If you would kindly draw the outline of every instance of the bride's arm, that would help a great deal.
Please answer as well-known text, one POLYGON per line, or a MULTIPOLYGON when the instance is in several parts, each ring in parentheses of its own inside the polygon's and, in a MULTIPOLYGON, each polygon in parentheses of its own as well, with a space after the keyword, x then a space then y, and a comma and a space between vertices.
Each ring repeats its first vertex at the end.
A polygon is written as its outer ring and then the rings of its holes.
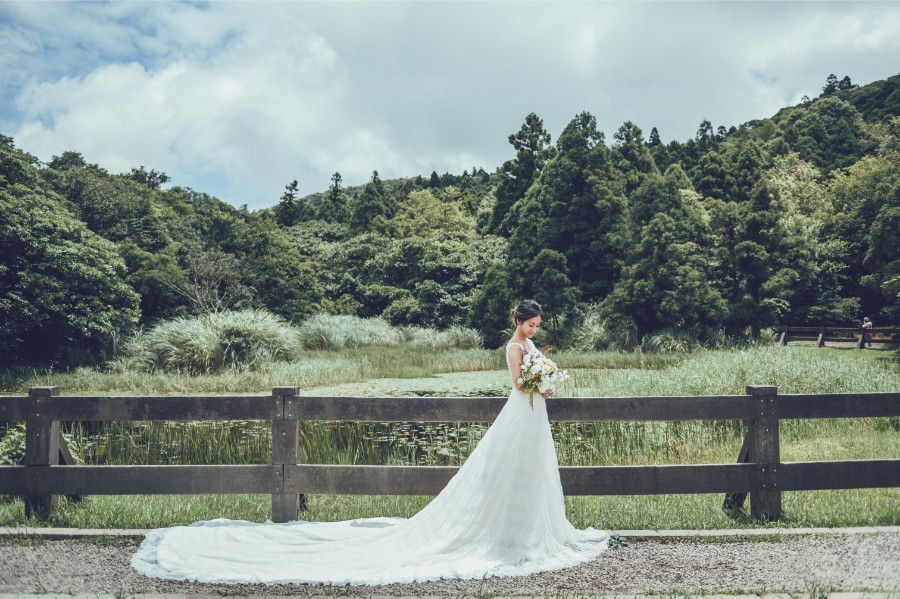
POLYGON ((524 350, 516 345, 511 345, 507 347, 507 360, 514 388, 521 391, 522 390, 519 386, 517 382, 521 375, 521 367, 524 355, 524 350))

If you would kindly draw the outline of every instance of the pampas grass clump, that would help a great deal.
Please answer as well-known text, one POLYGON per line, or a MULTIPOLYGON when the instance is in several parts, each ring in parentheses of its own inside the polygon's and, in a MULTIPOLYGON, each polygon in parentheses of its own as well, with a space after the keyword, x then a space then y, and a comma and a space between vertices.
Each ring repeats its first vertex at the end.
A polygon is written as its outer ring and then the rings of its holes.
POLYGON ((214 373, 228 368, 239 369, 254 369, 275 361, 293 360, 297 355, 300 341, 297 332, 281 318, 264 310, 243 310, 178 318, 160 323, 130 339, 125 346, 125 355, 113 364, 114 369, 123 367, 148 371, 184 372, 192 374, 214 373))
POLYGON ((373 346, 399 346, 403 339, 401 332, 381 318, 366 319, 350 315, 339 315, 319 314, 309 318, 300 325, 298 329, 301 345, 307 349, 335 350, 373 346))
POLYGON ((358 348, 375 346, 386 347, 401 346, 415 348, 444 349, 454 348, 463 349, 476 349, 482 347, 483 341, 479 332, 473 329, 457 326, 442 330, 432 328, 411 326, 393 327, 383 318, 373 318, 367 319, 349 315, 337 315, 319 314, 308 319, 299 326, 299 334, 302 346, 308 349, 338 350, 348 348, 358 348))

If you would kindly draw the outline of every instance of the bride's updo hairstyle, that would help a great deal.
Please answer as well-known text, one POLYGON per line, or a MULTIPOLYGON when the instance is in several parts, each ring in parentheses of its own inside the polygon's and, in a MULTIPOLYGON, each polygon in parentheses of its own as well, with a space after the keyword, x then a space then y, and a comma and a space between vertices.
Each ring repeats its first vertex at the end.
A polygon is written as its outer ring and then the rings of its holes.
POLYGON ((520 302, 516 307, 511 310, 510 315, 516 324, 517 325, 521 322, 528 320, 537 316, 543 316, 541 306, 536 301, 528 299, 520 302))

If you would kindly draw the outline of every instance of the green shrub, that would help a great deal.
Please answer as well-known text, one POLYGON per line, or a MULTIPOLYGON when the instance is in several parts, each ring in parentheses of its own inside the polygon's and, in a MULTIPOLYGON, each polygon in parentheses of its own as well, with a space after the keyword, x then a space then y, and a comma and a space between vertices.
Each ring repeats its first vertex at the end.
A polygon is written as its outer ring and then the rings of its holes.
POLYGON ((0 465, 19 465, 24 464, 26 445, 26 431, 24 422, 8 423, 8 426, 0 434, 0 465))
POLYGON ((475 329, 459 326, 453 326, 446 330, 447 335, 450 337, 453 347, 460 349, 480 349, 484 346, 484 341, 480 332, 475 329))
POLYGON ((347 348, 357 348, 371 346, 393 346, 400 345, 402 339, 400 331, 381 318, 365 319, 350 315, 340 315, 318 314, 304 321, 300 326, 298 331, 301 345, 308 349, 318 349, 337 350, 347 348))
POLYGON ((573 328, 571 334, 571 348, 583 351, 600 351, 604 350, 617 351, 632 351, 639 345, 637 329, 632 321, 627 318, 612 319, 603 317, 596 306, 590 306, 584 313, 581 319, 573 328))
POLYGON ((692 351, 698 348, 699 344, 697 340, 693 335, 686 331, 674 329, 664 329, 653 334, 645 336, 642 340, 641 347, 642 351, 648 353, 683 353, 692 351))
POLYGON ((279 317, 263 310, 245 310, 178 318, 163 322, 147 331, 141 332, 126 343, 124 356, 109 363, 110 369, 118 371, 136 369, 148 371, 185 372, 193 374, 214 373, 228 368, 239 369, 254 369, 274 361, 294 360, 299 348, 298 332, 279 317))

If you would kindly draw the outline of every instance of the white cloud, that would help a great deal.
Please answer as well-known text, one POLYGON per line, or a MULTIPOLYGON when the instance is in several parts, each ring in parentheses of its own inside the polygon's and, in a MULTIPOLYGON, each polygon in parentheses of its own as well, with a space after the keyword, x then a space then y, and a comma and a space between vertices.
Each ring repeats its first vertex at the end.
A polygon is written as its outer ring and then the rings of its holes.
POLYGON ((690 138, 703 118, 728 126, 767 116, 803 95, 817 95, 828 72, 862 83, 895 74, 900 24, 900 5, 824 3, 633 3, 227 2, 205 5, 173 3, 22 3, 0 3, 0 84, 14 91, 15 104, 6 103, 0 122, 10 122, 18 145, 43 158, 71 149, 117 173, 141 164, 170 173, 174 181, 253 208, 272 204, 288 181, 299 178, 303 193, 324 190, 332 173, 340 170, 347 185, 365 182, 374 168, 385 178, 496 166, 513 154, 506 140, 532 111, 541 116, 554 138, 577 112, 591 111, 609 137, 624 120, 632 120, 646 131, 657 125, 664 140, 690 138))

